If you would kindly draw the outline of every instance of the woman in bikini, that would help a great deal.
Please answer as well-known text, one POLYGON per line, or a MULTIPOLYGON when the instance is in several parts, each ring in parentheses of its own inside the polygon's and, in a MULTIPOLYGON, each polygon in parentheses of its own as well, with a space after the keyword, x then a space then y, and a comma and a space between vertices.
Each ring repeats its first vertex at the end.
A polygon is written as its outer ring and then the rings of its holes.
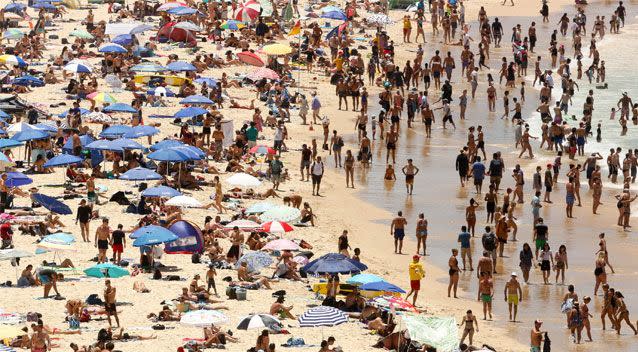
POLYGON ((466 337, 470 338, 469 339, 469 345, 472 345, 473 341, 473 337, 475 330, 474 326, 476 325, 476 332, 479 332, 479 328, 477 319, 473 314, 471 310, 467 310, 466 315, 462 318, 462 322, 458 325, 464 325, 463 333, 461 339, 460 344, 463 344, 466 337))
POLYGON ((635 327, 631 322, 629 318, 629 312, 626 305, 624 301, 624 297, 620 291, 615 291, 615 295, 617 306, 617 314, 615 318, 616 320, 616 330, 618 335, 620 335, 621 325, 624 320, 634 332, 635 335, 638 335, 638 331, 635 327))
POLYGON ((594 272, 595 276, 595 282, 594 295, 596 297, 599 286, 607 283, 607 276, 605 270, 606 263, 605 256, 604 252, 599 252, 596 259, 595 264, 595 268, 594 272))
POLYGON ((468 231, 472 234, 473 238, 475 233, 476 215, 476 208, 477 208, 479 204, 473 199, 475 198, 471 198, 470 200, 470 204, 466 209, 466 213, 465 211, 467 225, 468 227, 468 231))
POLYGON ((566 245, 561 245, 555 255, 555 267, 556 273, 555 282, 558 283, 559 274, 561 277, 562 285, 564 285, 565 277, 565 270, 568 269, 568 260, 566 250, 566 245))
POLYGON ((449 274, 450 278, 448 288, 448 298, 453 289, 454 298, 457 298, 457 290, 459 278, 459 271, 457 255, 458 255, 458 251, 456 248, 452 250, 452 256, 448 259, 449 270, 449 274))

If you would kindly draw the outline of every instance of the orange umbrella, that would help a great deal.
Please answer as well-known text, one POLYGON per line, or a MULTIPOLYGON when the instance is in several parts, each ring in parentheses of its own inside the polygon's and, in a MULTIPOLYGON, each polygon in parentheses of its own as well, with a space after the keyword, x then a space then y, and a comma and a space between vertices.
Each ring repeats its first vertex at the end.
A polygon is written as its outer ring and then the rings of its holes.
POLYGON ((237 56, 239 60, 249 65, 260 67, 263 67, 265 64, 261 58, 257 55, 254 53, 249 51, 245 51, 245 52, 238 53, 237 56))

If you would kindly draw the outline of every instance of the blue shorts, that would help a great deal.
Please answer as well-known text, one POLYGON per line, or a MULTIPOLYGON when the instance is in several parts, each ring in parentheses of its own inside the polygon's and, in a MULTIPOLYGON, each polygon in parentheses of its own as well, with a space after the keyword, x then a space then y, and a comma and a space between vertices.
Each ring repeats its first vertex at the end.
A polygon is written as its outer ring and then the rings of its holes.
POLYGON ((569 205, 573 205, 575 200, 575 198, 573 194, 567 194, 566 197, 566 203, 569 205))
POLYGON ((42 285, 46 285, 47 284, 51 281, 49 277, 45 275, 39 275, 39 278, 42 285))
POLYGON ((404 229, 395 229, 394 232, 394 238, 398 240, 404 240, 402 239, 406 236, 405 235, 404 229))
POLYGON ((585 138, 583 137, 578 137, 577 140, 577 145, 580 146, 584 146, 585 144, 585 138))

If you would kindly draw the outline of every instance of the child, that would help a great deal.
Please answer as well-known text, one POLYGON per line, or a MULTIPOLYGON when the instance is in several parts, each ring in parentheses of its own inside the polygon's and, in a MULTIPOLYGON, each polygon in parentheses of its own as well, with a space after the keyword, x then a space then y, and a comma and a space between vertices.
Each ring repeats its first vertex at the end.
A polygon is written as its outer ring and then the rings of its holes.
POLYGON ((215 277, 217 274, 215 269, 213 265, 212 264, 208 266, 210 267, 206 273, 207 285, 207 291, 209 294, 211 286, 214 290, 215 296, 219 297, 218 296, 215 283, 215 277))
POLYGON ((520 99, 523 104, 525 101, 525 82, 523 81, 521 82, 520 95, 520 99))
POLYGON ((376 132, 376 127, 377 121, 373 118, 371 121, 372 136, 372 140, 375 140, 376 132))
POLYGON ((354 250, 354 254, 351 259, 355 261, 360 262, 360 248, 355 248, 354 250))
POLYGON ((616 113, 616 109, 615 108, 611 108, 610 119, 610 120, 614 120, 615 118, 616 113))
POLYGON ((602 140, 601 125, 601 124, 602 123, 598 123, 597 128, 597 134, 596 139, 599 144, 602 140))

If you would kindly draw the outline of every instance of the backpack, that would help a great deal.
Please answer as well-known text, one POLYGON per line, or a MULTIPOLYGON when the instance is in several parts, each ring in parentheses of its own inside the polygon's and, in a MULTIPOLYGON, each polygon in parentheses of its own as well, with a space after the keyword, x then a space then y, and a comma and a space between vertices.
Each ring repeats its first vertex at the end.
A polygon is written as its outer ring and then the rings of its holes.
POLYGON ((484 241, 484 246, 486 250, 491 251, 495 249, 496 249, 496 236, 492 233, 488 234, 487 234, 484 241))

